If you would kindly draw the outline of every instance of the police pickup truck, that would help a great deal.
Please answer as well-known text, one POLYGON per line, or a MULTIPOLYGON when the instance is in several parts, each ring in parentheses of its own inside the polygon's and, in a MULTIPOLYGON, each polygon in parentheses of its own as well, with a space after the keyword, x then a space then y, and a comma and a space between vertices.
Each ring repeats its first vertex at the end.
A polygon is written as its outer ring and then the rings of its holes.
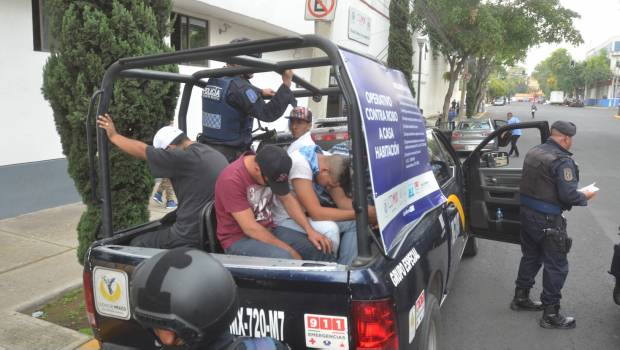
MULTIPOLYGON (((520 169, 509 167, 506 152, 482 152, 484 145, 504 132, 517 127, 540 129, 542 143, 549 135, 547 122, 535 122, 501 127, 492 133, 462 164, 445 136, 436 130, 427 128, 402 73, 386 67, 375 59, 338 46, 320 36, 308 35, 252 41, 120 60, 108 67, 103 79, 97 111, 98 115, 108 111, 114 82, 119 79, 158 79, 185 83, 178 120, 180 128, 186 130, 186 117, 192 90, 204 87, 207 78, 247 73, 278 72, 295 68, 296 98, 309 97, 316 101, 326 96, 346 104, 352 161, 352 190, 358 230, 358 257, 348 266, 333 263, 234 256, 219 251, 215 236, 215 216, 212 204, 204 208, 201 219, 204 247, 231 271, 239 287, 241 306, 230 328, 232 334, 259 337, 271 337, 284 342, 294 349, 440 349, 440 306, 451 289, 462 255, 476 255, 475 236, 514 243, 518 241, 520 169), (151 69, 159 65, 206 59, 237 63, 233 66, 202 70, 190 75, 163 73, 151 69), (313 67, 331 67, 337 86, 316 86, 299 76, 313 67), (322 51, 323 55, 280 61, 272 61, 247 56, 255 52, 269 53, 279 51, 310 52, 322 51), (370 228, 366 208, 369 200, 374 201, 378 218, 378 228, 370 228), (500 205, 504 214, 499 221, 494 214, 500 205)), ((132 318, 129 302, 129 291, 133 269, 141 262, 160 250, 127 246, 133 237, 174 222, 174 213, 159 220, 113 232, 108 145, 105 133, 97 129, 97 150, 90 150, 91 165, 95 166, 94 153, 98 151, 98 179, 100 185, 102 217, 101 237, 88 250, 84 264, 84 285, 88 318, 97 338, 105 349, 139 348, 146 349, 156 348, 152 334, 140 327, 132 318)))

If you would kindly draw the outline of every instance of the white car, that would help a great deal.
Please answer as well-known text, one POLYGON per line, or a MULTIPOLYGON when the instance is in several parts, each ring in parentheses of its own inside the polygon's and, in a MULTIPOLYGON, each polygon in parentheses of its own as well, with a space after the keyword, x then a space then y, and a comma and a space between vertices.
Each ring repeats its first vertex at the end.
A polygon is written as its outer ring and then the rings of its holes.
POLYGON ((496 106, 503 106, 507 103, 506 102, 505 98, 497 98, 493 101, 493 105, 496 106))

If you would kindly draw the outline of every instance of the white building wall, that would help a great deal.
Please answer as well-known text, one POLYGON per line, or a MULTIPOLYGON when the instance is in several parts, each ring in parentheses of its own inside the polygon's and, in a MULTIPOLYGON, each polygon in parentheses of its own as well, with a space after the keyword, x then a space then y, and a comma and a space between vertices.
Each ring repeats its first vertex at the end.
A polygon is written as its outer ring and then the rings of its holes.
POLYGON ((30 0, 13 0, 1 2, 0 7, 0 33, 2 33, 2 52, 0 56, 0 104, 2 111, 0 133, 0 166, 19 163, 33 162, 63 157, 60 142, 60 138, 56 130, 51 109, 41 94, 42 78, 42 69, 49 55, 48 53, 33 51, 33 42, 32 11, 30 0))
MULTIPOLYGON (((3 126, 0 130, 0 166, 63 158, 59 137, 55 127, 52 110, 41 94, 42 69, 50 53, 34 51, 31 0, 13 0, 0 3, 0 31, 3 35, 3 52, 0 56, 0 103, 3 107, 3 126)), ((222 44, 241 36, 257 39, 286 35, 314 33, 316 23, 304 20, 305 0, 256 0, 252 1, 238 0, 174 0, 174 11, 209 21, 209 41, 211 45, 222 44)), ((331 39, 340 45, 386 60, 389 29, 389 0, 341 0, 337 2, 336 16, 332 24, 331 39), (349 12, 351 7, 371 19, 370 42, 367 46, 349 39, 349 12)), ((440 112, 446 85, 441 77, 446 70, 444 60, 440 58, 434 59, 429 47, 429 52, 424 54, 422 69, 422 106, 427 116, 440 112)), ((200 91, 195 89, 188 115, 188 135, 193 138, 201 129, 201 110, 200 91)), ((280 76, 274 73, 256 74, 253 81, 257 86, 277 89, 281 82, 280 76)), ((309 50, 297 50, 293 52, 264 54, 266 58, 277 60, 310 56, 309 50)), ((180 66, 181 73, 189 73, 202 68, 189 66, 180 66)), ((295 71, 302 77, 310 81, 310 69, 295 71)), ((286 126, 286 119, 281 119, 270 126, 282 129, 286 126)), ((308 100, 299 98, 300 105, 307 105, 308 100)), ((213 68, 222 63, 211 62, 213 68)), ((417 54, 413 59, 417 66, 417 54)), ((414 84, 417 77, 414 73, 414 84)))

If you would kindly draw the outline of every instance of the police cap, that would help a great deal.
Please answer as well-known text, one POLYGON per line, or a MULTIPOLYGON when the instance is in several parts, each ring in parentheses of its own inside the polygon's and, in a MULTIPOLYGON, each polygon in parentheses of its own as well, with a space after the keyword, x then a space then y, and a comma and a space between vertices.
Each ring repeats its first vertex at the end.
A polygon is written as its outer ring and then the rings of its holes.
POLYGON ((573 137, 576 133, 576 126, 574 123, 560 120, 553 123, 551 127, 552 131, 554 129, 567 136, 573 137))
MULTIPOLYGON (((232 44, 239 43, 241 43, 250 41, 252 40, 246 37, 238 37, 240 38, 236 38, 229 42, 232 44)), ((262 58, 262 53, 258 52, 259 53, 253 53, 248 54, 246 55, 254 57, 258 58, 262 58)))

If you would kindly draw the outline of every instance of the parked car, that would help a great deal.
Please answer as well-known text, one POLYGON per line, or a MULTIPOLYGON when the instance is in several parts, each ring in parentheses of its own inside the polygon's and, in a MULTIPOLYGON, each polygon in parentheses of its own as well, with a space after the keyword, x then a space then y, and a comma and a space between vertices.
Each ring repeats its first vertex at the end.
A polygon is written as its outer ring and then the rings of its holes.
MULTIPOLYGON (((484 120, 472 120, 462 121, 458 123, 451 135, 451 143, 456 152, 471 152, 488 136, 495 130, 494 123, 489 119, 484 120)), ((498 148, 496 140, 492 140, 485 146, 483 150, 488 151, 498 150, 498 148)))
POLYGON ((505 98, 501 97, 502 98, 497 98, 493 101, 493 105, 496 106, 503 106, 507 103, 506 102, 505 98))
POLYGON ((570 107, 584 107, 584 102, 578 99, 570 99, 567 101, 567 105, 570 107))

